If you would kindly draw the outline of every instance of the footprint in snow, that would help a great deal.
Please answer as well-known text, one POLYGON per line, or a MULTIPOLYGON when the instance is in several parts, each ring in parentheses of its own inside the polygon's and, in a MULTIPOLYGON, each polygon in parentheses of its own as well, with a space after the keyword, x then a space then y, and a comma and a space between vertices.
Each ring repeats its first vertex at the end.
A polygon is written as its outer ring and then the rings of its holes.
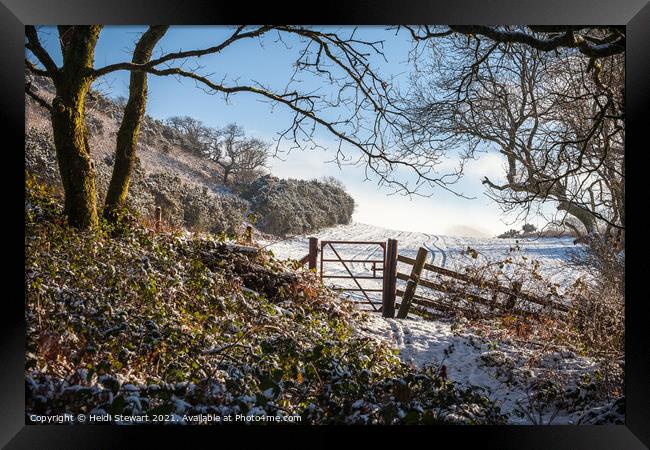
POLYGON ((393 335, 398 346, 404 345, 404 341, 402 328, 396 321, 392 320, 389 321, 390 325, 393 332, 393 335))
POLYGON ((412 335, 411 329, 406 326, 403 326, 402 329, 403 334, 405 335, 404 338, 404 343, 407 345, 411 345, 412 343, 411 337, 412 335))

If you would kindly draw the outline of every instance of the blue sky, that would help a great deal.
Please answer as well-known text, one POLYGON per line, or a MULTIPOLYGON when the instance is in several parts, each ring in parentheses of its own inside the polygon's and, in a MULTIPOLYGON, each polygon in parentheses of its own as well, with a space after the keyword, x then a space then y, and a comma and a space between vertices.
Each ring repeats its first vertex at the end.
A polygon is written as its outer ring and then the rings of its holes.
MULTIPOLYGON (((325 162, 333 159, 336 141, 327 131, 318 130, 315 136, 318 143, 331 150, 295 150, 279 159, 271 160, 270 171, 277 176, 309 179, 333 175, 344 183, 358 205, 353 220, 396 229, 440 234, 493 235, 511 227, 512 218, 502 216, 497 205, 485 196, 480 180, 485 175, 498 180, 502 164, 499 154, 489 153, 466 167, 466 177, 454 188, 476 199, 463 199, 442 190, 434 191, 431 197, 407 197, 397 194, 391 196, 388 189, 380 188, 374 180, 364 182, 363 168, 346 166, 339 168, 336 164, 325 162)), ((210 95, 198 88, 192 80, 150 76, 147 114, 159 119, 165 119, 175 115, 189 115, 217 128, 233 121, 243 126, 249 135, 272 141, 288 125, 293 116, 289 110, 281 105, 273 107, 253 94, 242 93, 231 96, 227 104, 222 95, 210 95)), ((201 73, 210 75, 211 80, 238 80, 244 83, 259 82, 268 87, 280 90, 285 86, 293 70, 292 66, 301 45, 291 37, 280 43, 273 33, 260 41, 247 39, 233 44, 217 55, 200 57, 201 73)), ((384 27, 360 27, 357 32, 360 38, 384 41, 385 61, 375 57, 371 61, 384 77, 394 77, 401 86, 406 87, 406 79, 411 68, 407 60, 411 46, 406 33, 395 34, 384 27)), ((232 28, 216 27, 177 26, 171 28, 158 45, 154 53, 202 48, 214 45, 232 33, 232 28)), ((95 67, 122 61, 129 61, 134 44, 145 27, 109 26, 102 31, 95 55, 95 67)), ((115 72, 99 80, 94 87, 111 96, 128 96, 128 72, 115 72)), ((43 44, 59 64, 60 58, 56 30, 44 28, 38 31, 43 44)), ((327 95, 328 86, 305 76, 301 89, 319 87, 322 94, 327 95)), ((343 35, 352 30, 336 27, 343 35)))

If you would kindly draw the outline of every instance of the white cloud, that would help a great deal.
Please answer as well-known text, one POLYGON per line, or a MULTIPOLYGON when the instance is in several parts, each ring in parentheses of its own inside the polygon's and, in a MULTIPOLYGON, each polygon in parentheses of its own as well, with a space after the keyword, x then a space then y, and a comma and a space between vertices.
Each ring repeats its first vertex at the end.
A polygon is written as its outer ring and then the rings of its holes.
POLYGON ((481 155, 478 160, 473 160, 468 162, 465 167, 465 175, 471 177, 481 179, 486 176, 493 180, 502 178, 505 173, 505 159, 502 154, 495 152, 491 152, 481 155))

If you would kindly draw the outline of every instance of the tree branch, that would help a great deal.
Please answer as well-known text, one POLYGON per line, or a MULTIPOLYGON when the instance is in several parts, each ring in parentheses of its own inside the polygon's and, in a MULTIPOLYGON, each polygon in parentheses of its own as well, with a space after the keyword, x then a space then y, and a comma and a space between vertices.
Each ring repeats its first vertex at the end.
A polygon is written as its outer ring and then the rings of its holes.
POLYGON ((49 72, 45 70, 39 69, 30 61, 27 59, 25 59, 25 64, 28 70, 32 73, 39 76, 51 78, 51 76, 49 72))
POLYGON ((51 104, 34 92, 32 91, 31 87, 31 82, 29 82, 25 84, 25 92, 32 98, 41 106, 48 110, 50 112, 52 108, 51 104))
POLYGON ((51 78, 55 78, 58 72, 58 68, 50 56, 40 43, 37 32, 36 27, 32 25, 28 25, 25 27, 26 31, 26 36, 29 42, 24 46, 33 53, 44 67, 51 78))
MULTIPOLYGON (((500 31, 496 27, 475 25, 449 25, 450 30, 467 35, 482 35, 500 43, 519 43, 528 45, 540 51, 551 51, 562 47, 569 48, 576 48, 583 54, 592 58, 600 58, 620 54, 625 52, 625 35, 621 36, 613 42, 605 44, 594 45, 589 43, 585 38, 574 32, 585 27, 565 27, 564 32, 555 36, 544 39, 519 31, 500 31)), ((553 29, 559 30, 559 26, 553 29)))
POLYGON ((150 60, 147 64, 138 64, 130 62, 117 63, 93 70, 93 77, 97 78, 108 73, 121 70, 147 70, 164 63, 174 60, 192 57, 198 57, 218 53, 233 43, 240 40, 260 36, 274 28, 266 25, 249 32, 241 33, 245 26, 239 26, 231 36, 218 45, 203 49, 169 53, 159 58, 150 60))

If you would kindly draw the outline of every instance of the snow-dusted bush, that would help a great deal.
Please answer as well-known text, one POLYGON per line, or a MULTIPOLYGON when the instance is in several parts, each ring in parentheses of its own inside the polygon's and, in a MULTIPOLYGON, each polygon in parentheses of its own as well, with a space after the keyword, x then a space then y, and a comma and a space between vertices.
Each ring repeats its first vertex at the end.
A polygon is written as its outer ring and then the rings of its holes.
POLYGON ((497 236, 497 238, 505 239, 520 238, 534 238, 545 237, 549 238, 568 237, 568 236, 575 237, 577 236, 576 231, 563 225, 559 225, 554 223, 550 223, 542 229, 537 229, 533 224, 524 224, 520 230, 511 229, 497 236))
POLYGON ((354 199, 340 187, 335 184, 314 180, 280 179, 267 174, 241 189, 242 196, 250 201, 250 208, 259 218, 255 226, 266 232, 281 235, 301 234, 315 231, 327 227, 350 222, 354 208, 354 199))
POLYGON ((38 174, 39 178, 47 183, 61 185, 61 180, 59 170, 56 158, 56 152, 53 141, 49 133, 40 131, 33 127, 26 132, 25 139, 25 169, 32 174, 38 174))
POLYGON ((134 183, 130 191, 130 202, 133 206, 149 215, 153 214, 153 209, 157 204, 162 210, 163 222, 174 227, 182 227, 195 231, 234 234, 240 230, 247 206, 245 202, 232 195, 216 195, 210 192, 204 187, 184 183, 177 175, 168 173, 153 173, 139 179, 134 183))
POLYGON ((533 224, 531 224, 527 223, 522 226, 522 231, 525 233, 532 233, 538 230, 537 229, 533 224))
POLYGON ((520 237, 521 233, 519 230, 511 229, 497 236, 499 238, 504 239, 515 238, 520 237))

